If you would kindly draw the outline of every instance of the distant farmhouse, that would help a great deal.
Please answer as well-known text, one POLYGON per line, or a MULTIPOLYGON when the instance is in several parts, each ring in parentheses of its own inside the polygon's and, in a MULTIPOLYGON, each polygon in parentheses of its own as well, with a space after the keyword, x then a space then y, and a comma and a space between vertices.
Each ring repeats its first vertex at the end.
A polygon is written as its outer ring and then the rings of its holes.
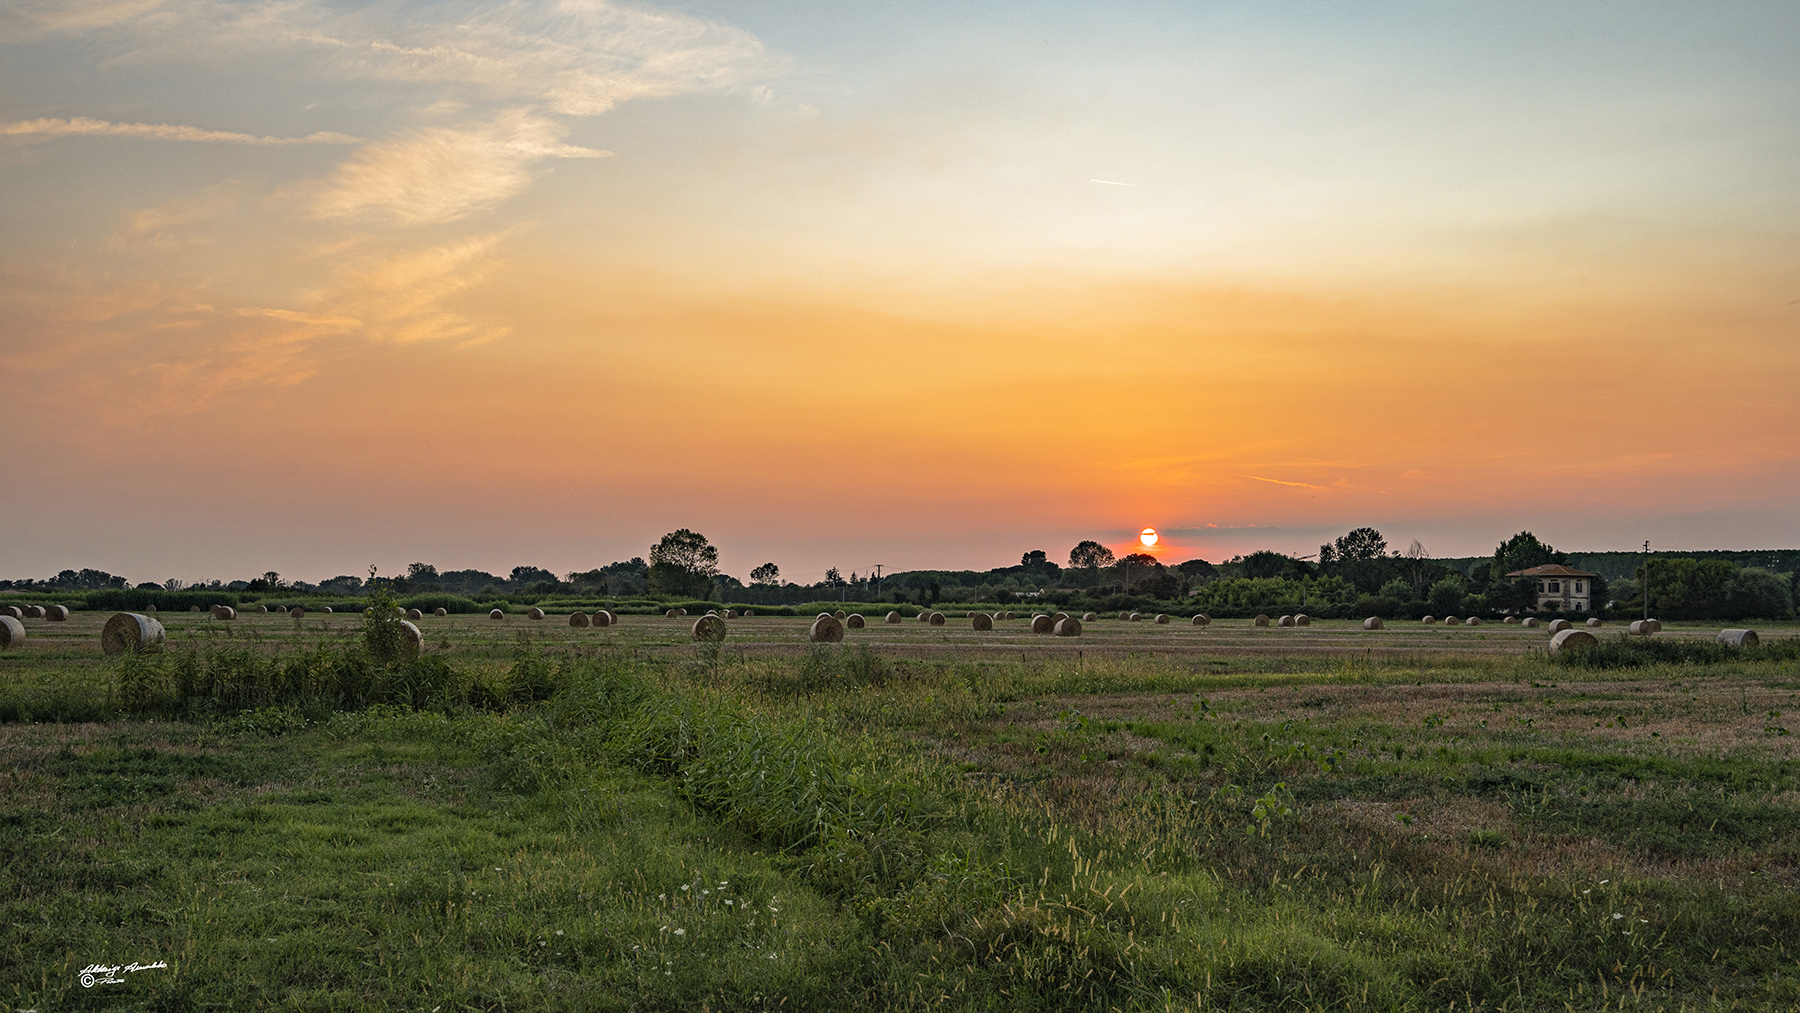
POLYGON ((1596 574, 1571 568, 1560 564, 1547 564, 1509 573, 1508 577, 1535 578, 1537 585, 1537 609, 1541 611, 1559 609, 1563 611, 1592 611, 1592 580, 1596 574))

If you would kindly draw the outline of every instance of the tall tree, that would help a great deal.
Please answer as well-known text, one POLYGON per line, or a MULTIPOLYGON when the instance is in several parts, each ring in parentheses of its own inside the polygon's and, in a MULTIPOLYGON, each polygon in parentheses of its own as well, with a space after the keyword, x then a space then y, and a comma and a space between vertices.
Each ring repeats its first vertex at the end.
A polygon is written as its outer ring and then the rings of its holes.
POLYGON ((1542 542, 1529 531, 1523 531, 1497 546, 1489 571, 1489 579, 1496 582, 1503 581, 1508 573, 1552 563, 1567 564, 1567 555, 1542 542))
POLYGON ((780 579, 780 571, 778 566, 771 561, 751 569, 750 574, 753 584, 762 585, 776 585, 780 579))
POLYGON ((688 529, 679 529, 663 536, 659 543, 651 548, 649 556, 649 589, 654 593, 704 597, 711 592, 713 576, 717 573, 718 551, 703 535, 688 529))

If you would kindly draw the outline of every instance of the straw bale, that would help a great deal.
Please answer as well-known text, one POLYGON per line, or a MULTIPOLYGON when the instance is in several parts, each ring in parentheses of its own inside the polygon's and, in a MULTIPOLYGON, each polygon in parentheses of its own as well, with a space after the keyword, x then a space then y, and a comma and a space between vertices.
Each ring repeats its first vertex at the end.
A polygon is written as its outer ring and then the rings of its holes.
POLYGON ((547 616, 542 608, 534 607, 527 612, 528 619, 537 620, 542 620, 547 616))
POLYGON ((237 616, 235 608, 225 605, 216 606, 215 617, 226 620, 234 620, 237 616))
POLYGON ((1258 614, 1253 621, 1254 626, 1259 627, 1268 627, 1271 621, 1269 616, 1265 614, 1258 614))
POLYGON ((1755 631, 1748 629, 1723 629, 1716 635, 1715 641, 1720 644, 1735 648, 1754 647, 1758 645, 1759 639, 1755 631))
POLYGON ((568 625, 573 628, 587 628, 591 626, 591 619, 587 614, 581 611, 576 611, 571 614, 568 619, 568 625))
POLYGON ((1433 616, 1427 615, 1421 618, 1421 623, 1428 625, 1436 624, 1439 621, 1433 616))
POLYGON ((935 611, 930 614, 929 624, 933 626, 944 626, 946 620, 944 614, 940 612, 935 611))
POLYGON ((439 607, 435 609, 433 614, 440 617, 447 616, 447 609, 443 607, 439 607))
POLYGON ((1166 625, 1170 622, 1170 618, 1167 614, 1159 613, 1154 617, 1154 624, 1166 625))
POLYGON ((423 615, 422 611, 416 608, 407 609, 406 618, 409 620, 417 620, 421 619, 423 615))
POLYGON ((145 612, 154 614, 158 611, 157 607, 153 604, 146 607, 145 612))
POLYGON ((972 629, 978 631, 990 631, 994 628, 992 619, 988 614, 978 612, 971 615, 972 629))
POLYGON ((1311 622, 1311 618, 1304 614, 1297 614, 1294 618, 1294 626, 1301 627, 1309 626, 1311 622))
POLYGON ((23 611, 17 606, 8 605, 0 608, 0 616, 3 616, 16 619, 22 619, 24 615, 23 611))
POLYGON ((1054 624, 1052 631, 1053 635, 1059 637, 1081 637, 1082 627, 1080 621, 1070 616, 1066 616, 1054 624))
POLYGON ((694 640, 708 642, 720 642, 725 639, 728 631, 727 625, 722 618, 714 614, 707 614, 697 618, 692 627, 692 635, 694 640))
POLYGON ((1096 613, 1090 612, 1085 612, 1081 618, 1084 623, 1089 622, 1093 622, 1097 617, 1096 613))
POLYGON ((499 608, 495 608, 490 611, 489 615, 490 619, 498 620, 502 620, 505 618, 505 614, 503 610, 499 608))
POLYGON ((678 617, 685 617, 690 613, 683 607, 677 607, 676 612, 678 617))
POLYGON ((1064 612, 1059 611, 1052 614, 1051 617, 1054 622, 1068 617, 1068 614, 1064 612))
POLYGON ((899 624, 903 618, 899 612, 895 611, 889 611, 885 617, 886 624, 899 624))
POLYGON ((1462 625, 1462 620, 1454 616, 1446 616, 1442 621, 1445 626, 1458 626, 1462 625))
POLYGON ((1591 617, 1586 620, 1586 626, 1590 628, 1600 628, 1605 624, 1600 617, 1591 617))
POLYGON ((321 610, 323 613, 330 614, 335 610, 330 606, 322 606, 321 610))
POLYGON ((26 638, 25 627, 20 620, 10 615, 2 615, 0 619, 0 648, 15 646, 26 638))
POLYGON ((1118 617, 1121 620, 1129 620, 1132 614, 1127 611, 1121 611, 1118 617))
POLYGON ((104 654, 109 656, 155 652, 161 649, 165 642, 165 630, 158 621, 147 616, 134 613, 118 613, 109 618, 101 632, 101 645, 104 654))
POLYGON ((1540 620, 1535 617, 1527 617, 1522 620, 1520 625, 1526 628, 1536 628, 1541 625, 1540 620))
POLYGON ((67 621, 69 614, 69 610, 66 606, 58 604, 54 604, 45 607, 45 617, 48 621, 57 622, 67 621))
POLYGON ((257 611, 260 613, 267 613, 269 610, 267 606, 260 603, 257 607, 257 611))
POLYGON ((1652 619, 1646 620, 1652 633, 1661 633, 1662 625, 1659 619, 1652 619))
POLYGON ((595 627, 607 627, 616 623, 616 619, 609 611, 601 609, 595 612, 591 618, 591 624, 595 627))
POLYGON ((1049 634, 1053 632, 1055 621, 1050 615, 1038 614, 1031 619, 1031 631, 1035 634, 1049 634))
POLYGON ((401 634, 410 649, 415 653, 423 650, 424 644, 424 637, 419 627, 409 620, 402 620, 399 624, 401 634))
POLYGON ((665 618, 676 618, 678 615, 678 611, 673 608, 668 608, 665 613, 665 618))
POLYGON ((1192 625, 1199 627, 1204 627, 1210 624, 1210 616, 1206 614, 1203 613, 1194 615, 1191 621, 1192 625))
POLYGON ((928 623, 930 619, 930 614, 928 610, 917 613, 916 618, 920 623, 928 623))
POLYGON ((717 611, 712 609, 708 609, 705 615, 709 616, 720 617, 717 611))
POLYGON ((1470 626, 1478 626, 1483 625, 1483 620, 1479 617, 1472 616, 1465 620, 1463 624, 1470 626))
POLYGON ((725 618, 734 619, 740 617, 740 612, 735 609, 728 609, 725 614, 725 618))
POLYGON ((1633 635, 1647 636, 1652 634, 1657 631, 1650 625, 1652 621, 1648 620, 1634 620, 1629 625, 1628 632, 1633 635))
POLYGON ((291 618, 303 618, 306 612, 304 608, 300 606, 294 606, 287 611, 291 618))
POLYGON ((1502 623, 1508 625, 1517 625, 1519 621, 1518 617, 1508 615, 1502 621, 1502 623))
POLYGON ((1384 629, 1384 621, 1379 617, 1369 617, 1364 620, 1363 625, 1363 629, 1369 631, 1384 629))
POLYGON ((1141 613, 1133 611, 1129 615, 1127 620, 1134 622, 1141 621, 1142 617, 1141 613))
POLYGON ((1566 619, 1562 618, 1558 618, 1551 621, 1548 625, 1547 629, 1553 635, 1562 631, 1573 627, 1572 623, 1566 619))
POLYGON ((865 628, 867 619, 857 612, 846 617, 844 621, 847 628, 852 628, 856 629, 865 628))
POLYGON ((1293 615, 1281 615, 1277 622, 1277 626, 1285 628, 1291 628, 1296 624, 1293 615))
POLYGON ((833 614, 834 617, 841 621, 847 619, 847 613, 843 610, 836 610, 833 614))
MULTIPOLYGON (((196 603, 195 605, 190 605, 188 612, 197 613, 201 611, 200 607, 196 603)), ((30 609, 28 609, 28 615, 32 614, 30 609)), ((41 609, 38 609, 38 614, 41 615, 41 609)), ((33 606, 34 609, 38 607, 33 606)))
POLYGON ((817 614, 817 618, 825 618, 829 617, 836 618, 828 612, 822 612, 817 614))
POLYGON ((1572 627, 1558 632, 1551 638, 1549 647, 1550 653, 1557 653, 1567 650, 1591 647, 1598 645, 1598 639, 1592 634, 1585 630, 1572 627))
POLYGON ((808 631, 808 641, 816 643, 837 643, 842 641, 844 636, 844 627, 835 617, 825 614, 815 619, 808 631))
POLYGON ((1018 618, 1015 612, 1009 610, 1004 613, 1004 619, 1011 620, 1018 618))

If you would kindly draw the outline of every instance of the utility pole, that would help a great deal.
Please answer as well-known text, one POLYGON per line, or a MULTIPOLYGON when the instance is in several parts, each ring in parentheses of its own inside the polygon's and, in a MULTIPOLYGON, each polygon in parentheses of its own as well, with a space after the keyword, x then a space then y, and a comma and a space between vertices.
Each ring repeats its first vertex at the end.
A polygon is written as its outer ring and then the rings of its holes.
POLYGON ((1643 573, 1644 618, 1648 621, 1649 617, 1649 581, 1650 543, 1647 539, 1644 543, 1645 560, 1643 573))
POLYGON ((875 570, 876 590, 875 596, 878 601, 881 593, 881 572, 884 564, 875 564, 875 570))

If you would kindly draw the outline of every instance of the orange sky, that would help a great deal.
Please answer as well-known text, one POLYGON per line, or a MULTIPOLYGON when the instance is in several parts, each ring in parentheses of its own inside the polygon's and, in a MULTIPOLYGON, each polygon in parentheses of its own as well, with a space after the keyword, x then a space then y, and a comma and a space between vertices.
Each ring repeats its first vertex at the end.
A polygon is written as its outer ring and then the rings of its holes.
POLYGON ((144 580, 246 577, 272 568, 307 580, 424 560, 442 567, 582 569, 638 554, 675 526, 706 532, 733 574, 772 559, 794 580, 838 568, 991 567, 1095 537, 1125 551, 1146 524, 1163 532, 1162 557, 1219 559, 1264 547, 1299 553, 1365 523, 1446 556, 1483 552, 1525 527, 1565 549, 1795 545, 1799 299, 1792 70, 1769 55, 1795 18, 1745 9, 1706 28, 1706 56, 1674 7, 1630 29, 1570 14, 1565 43, 1484 34, 1477 13, 1423 19, 1406 35, 1344 17, 1284 35, 1280 17, 1171 23, 1214 57, 1195 65, 1177 43, 1045 16, 1043 53, 1016 47, 991 15, 916 12, 900 32, 863 12, 832 36, 780 4, 677 14, 603 4, 515 5, 471 28, 404 5, 375 16, 290 4, 283 32, 206 5, 48 4, 4 22, 7 126, 1 125, 0 422, 13 439, 0 505, 13 530, 0 577, 90 565, 144 580), (375 51, 461 52, 468 60, 344 63, 322 38, 375 51), (23 75, 74 52, 94 73, 23 75), (187 41, 193 34, 249 48, 226 57, 187 41))

